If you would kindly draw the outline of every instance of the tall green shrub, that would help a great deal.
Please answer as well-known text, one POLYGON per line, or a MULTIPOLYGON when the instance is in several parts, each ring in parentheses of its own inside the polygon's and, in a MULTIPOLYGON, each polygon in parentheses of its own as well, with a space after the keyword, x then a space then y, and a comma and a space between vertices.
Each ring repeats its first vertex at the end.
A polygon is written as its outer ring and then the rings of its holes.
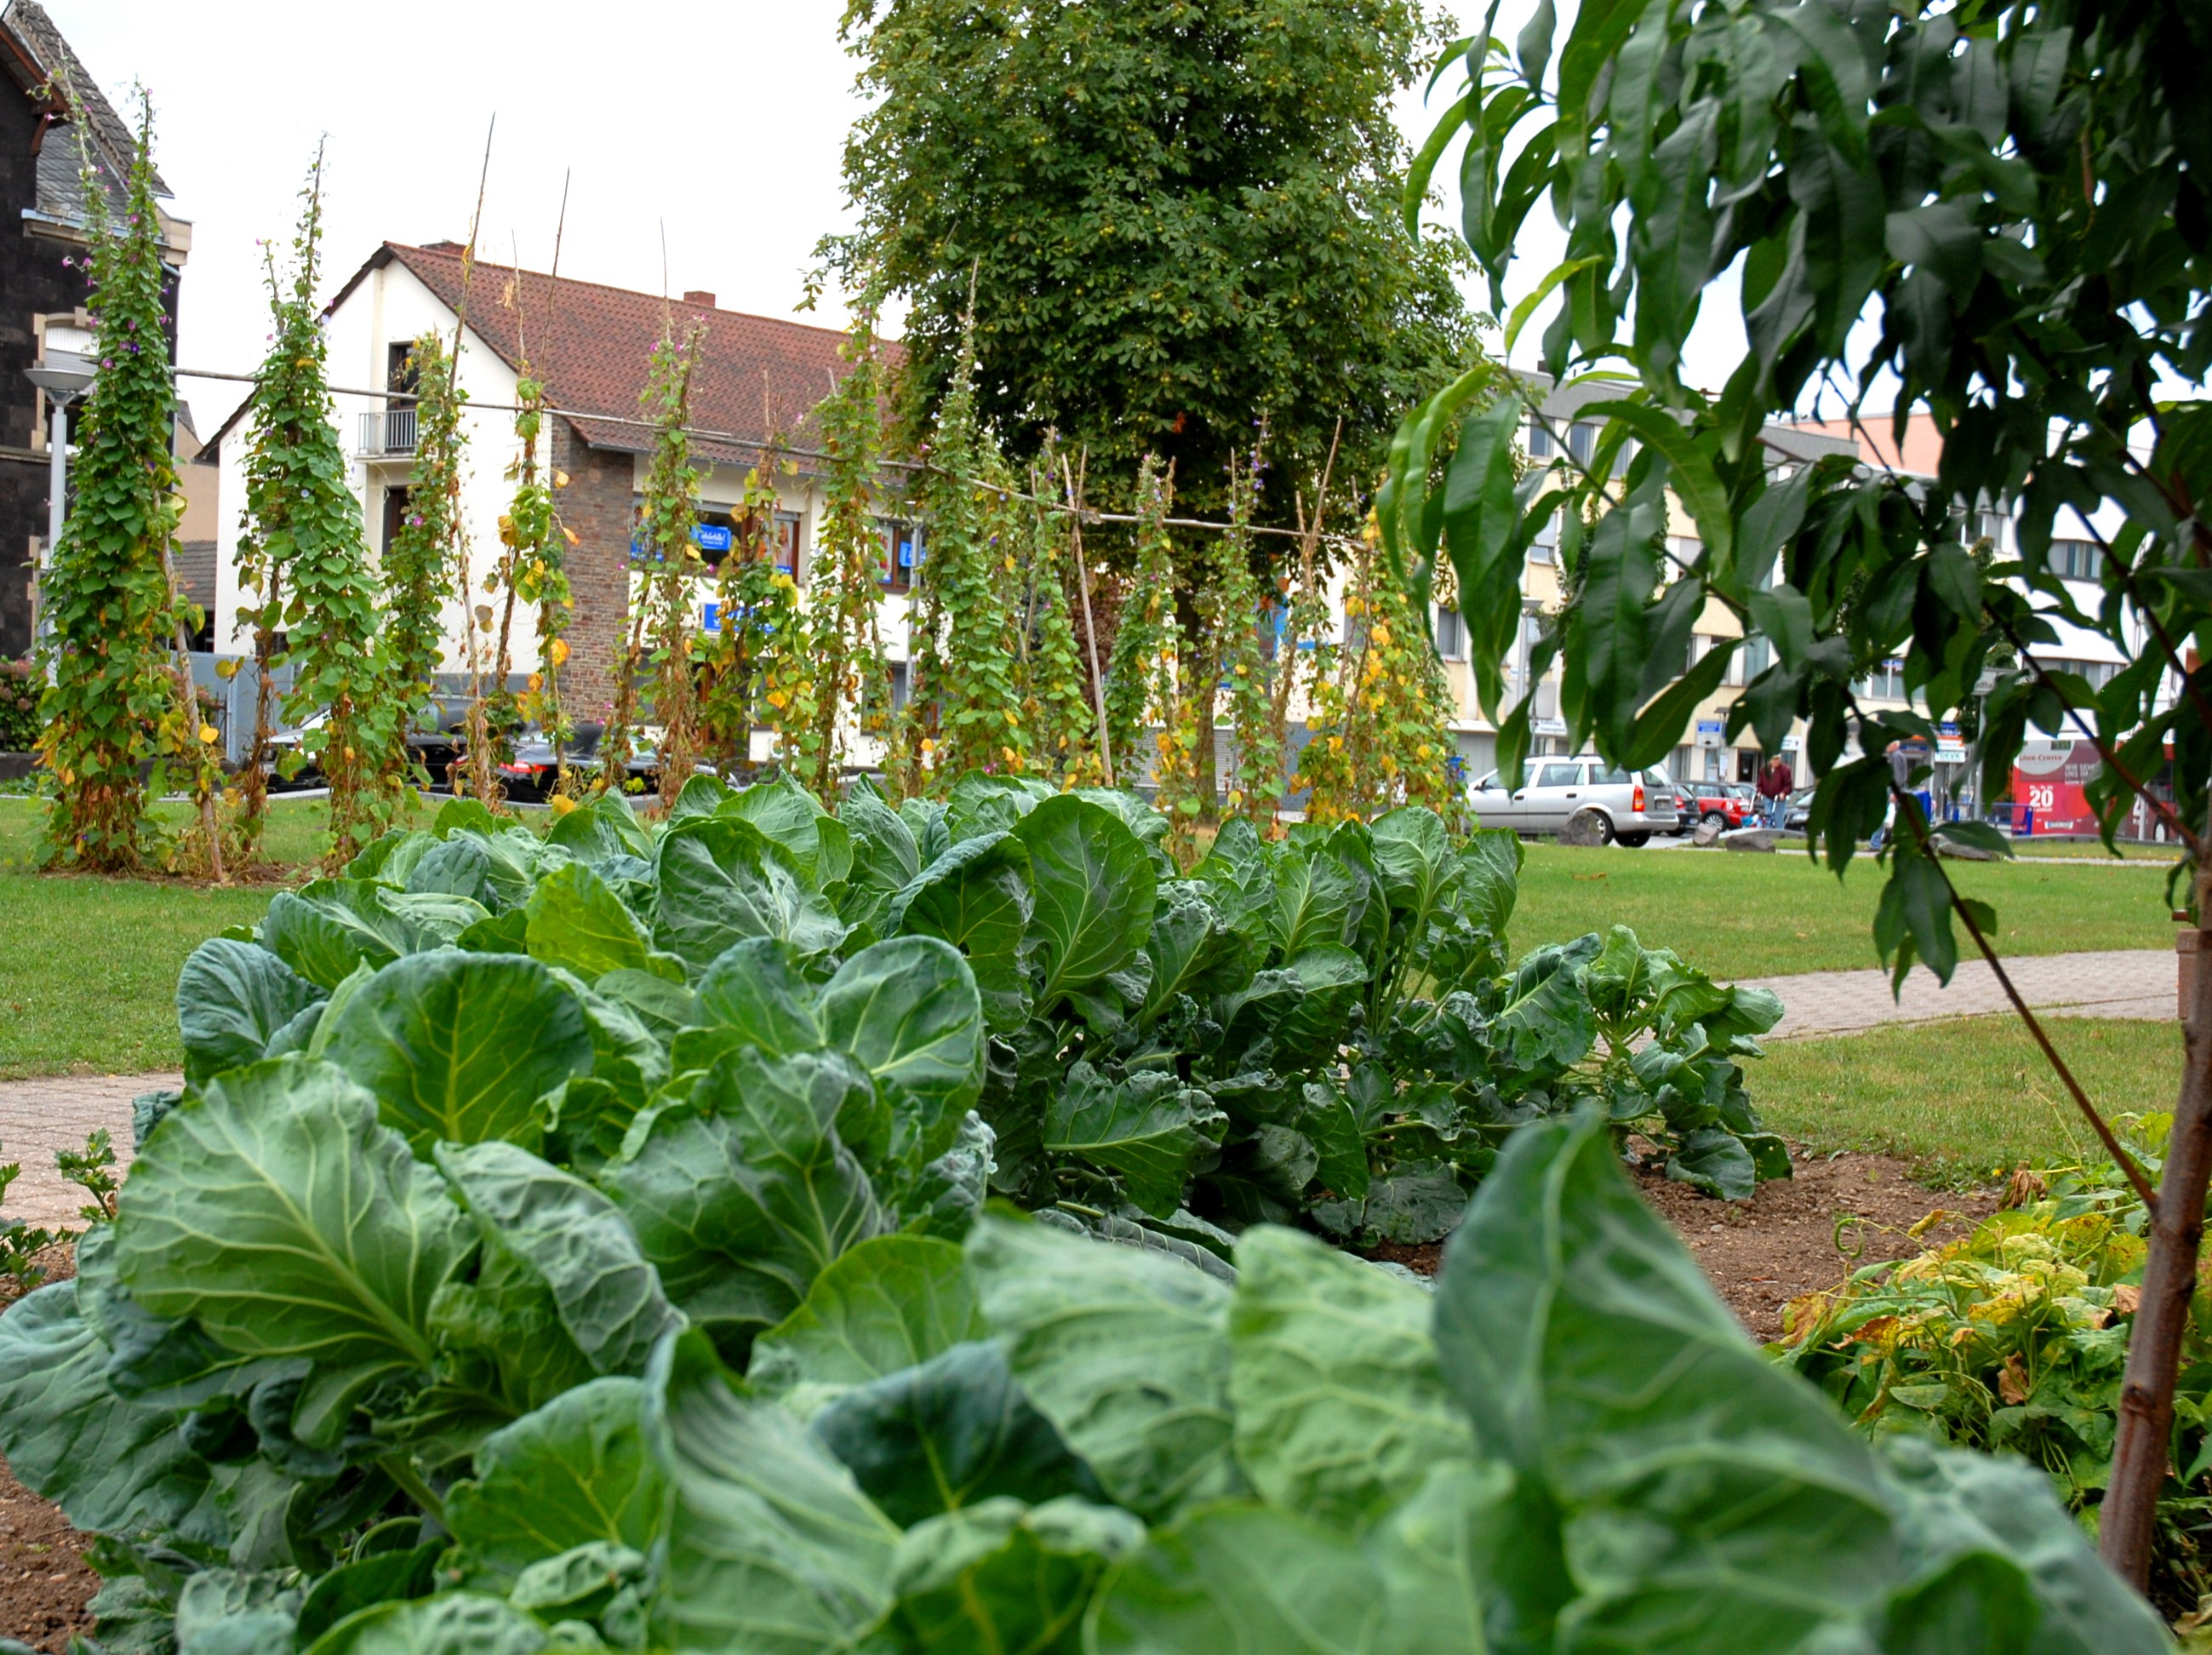
POLYGON ((146 812, 149 790, 158 797, 182 766, 205 788, 214 733, 180 691, 173 664, 179 611, 168 563, 182 508, 173 451, 174 400, 165 329, 167 283, 153 184, 150 106, 144 106, 126 186, 126 207, 121 224, 111 219, 106 184, 88 160, 84 171, 92 305, 98 317, 97 375, 78 419, 70 512, 45 578, 43 611, 50 630, 38 656, 52 679, 41 701, 40 754, 58 786, 46 826, 50 861, 103 871, 128 871, 142 865, 159 831, 146 812), (150 782, 141 782, 140 767, 151 759, 150 782))
POLYGON ((379 649, 379 587, 368 563, 360 504, 351 489, 325 374, 325 344, 316 295, 322 227, 319 153, 309 173, 289 280, 280 275, 272 250, 266 265, 274 335, 253 394, 246 475, 246 530, 240 548, 241 578, 258 590, 259 602, 242 612, 270 642, 281 631, 283 648, 268 650, 268 665, 290 664, 295 675, 283 707, 287 720, 303 727, 298 753, 324 773, 330 787, 330 841, 325 860, 333 871, 387 826, 402 796, 402 782, 384 762, 403 726, 402 697, 379 649))
POLYGON ((800 633, 795 583, 775 566, 777 499, 774 478, 792 465, 772 444, 746 476, 734 518, 734 545, 716 571, 717 629, 701 640, 699 666, 702 756, 712 761, 726 781, 750 766, 750 740, 755 726, 777 724, 782 715, 773 697, 788 695, 777 684, 785 660, 797 654, 800 633))

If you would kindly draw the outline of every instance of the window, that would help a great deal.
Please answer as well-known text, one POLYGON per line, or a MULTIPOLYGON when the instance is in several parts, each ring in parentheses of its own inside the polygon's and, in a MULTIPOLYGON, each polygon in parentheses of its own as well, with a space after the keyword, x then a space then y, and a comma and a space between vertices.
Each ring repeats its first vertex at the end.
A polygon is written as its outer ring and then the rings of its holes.
POLYGON ((905 707, 910 697, 910 666, 907 661, 890 662, 890 682, 891 709, 895 712, 905 707))
POLYGON ((388 554, 394 539, 405 524, 410 491, 403 485, 385 490, 381 525, 380 553, 388 554))
POLYGON ((1466 658, 1466 639, 1462 617, 1455 608, 1440 608, 1437 614, 1436 638, 1438 654, 1443 660, 1455 661, 1466 658))
POLYGON ((1577 422, 1570 427, 1567 436, 1567 450, 1577 464, 1587 465, 1592 454, 1600 427, 1595 422, 1577 422))
POLYGON ((1631 774, 1625 769, 1613 765, 1598 765, 1592 768, 1591 782, 1593 785, 1626 785, 1631 780, 1631 774))
POLYGON ((1894 700, 1907 699, 1903 661, 1892 658, 1868 674, 1860 683, 1860 692, 1870 697, 1894 700))
POLYGON ((792 576, 795 583, 803 583, 803 572, 799 566, 801 549, 801 518, 798 513, 779 510, 775 513, 772 535, 772 551, 776 569, 792 576))
POLYGON ((2048 672, 2075 673, 2085 679, 2094 690, 2101 691, 2124 668, 2123 664, 2049 657, 2036 657, 2037 663, 2048 672))
POLYGON ((1548 459, 1558 452, 1557 443, 1549 424, 1540 417, 1532 418, 1527 429, 1527 447, 1529 458, 1536 459, 1548 459))
POLYGON ((1537 532, 1531 545, 1528 557, 1532 563, 1550 565, 1556 562, 1556 550, 1560 527, 1560 517, 1555 514, 1537 532))
POLYGON ((1538 773, 1534 785, 1546 788, 1565 788, 1578 784, 1583 767, 1579 763, 1553 763, 1543 765, 1538 773))
POLYGON ((885 520, 878 524, 885 542, 884 573, 879 576, 879 582, 888 592, 899 593, 911 591, 921 557, 921 535, 918 526, 904 521, 885 520))
POLYGON ((2046 564, 2047 572, 2059 578, 2068 580, 2094 581, 2100 578, 2101 556, 2100 547, 2092 540, 2075 538, 2054 538, 2050 545, 2046 564))
POLYGON ((1753 636, 1747 639, 1738 658, 1741 664, 1743 676, 1740 682, 1747 683, 1766 671, 1774 660, 1771 642, 1762 636, 1753 636))
POLYGON ((387 346, 387 390, 412 392, 419 386, 419 371, 413 359, 415 340, 391 342, 387 346))

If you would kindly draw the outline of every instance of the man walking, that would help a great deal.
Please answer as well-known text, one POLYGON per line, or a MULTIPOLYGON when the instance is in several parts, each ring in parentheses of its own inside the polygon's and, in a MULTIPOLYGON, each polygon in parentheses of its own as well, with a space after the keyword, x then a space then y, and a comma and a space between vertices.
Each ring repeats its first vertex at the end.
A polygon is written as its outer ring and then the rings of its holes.
POLYGON ((1757 792, 1761 802, 1762 818, 1769 827, 1778 829, 1785 825, 1789 797, 1794 788, 1794 777, 1791 770, 1784 758, 1778 753, 1770 759, 1760 773, 1757 784, 1757 792))

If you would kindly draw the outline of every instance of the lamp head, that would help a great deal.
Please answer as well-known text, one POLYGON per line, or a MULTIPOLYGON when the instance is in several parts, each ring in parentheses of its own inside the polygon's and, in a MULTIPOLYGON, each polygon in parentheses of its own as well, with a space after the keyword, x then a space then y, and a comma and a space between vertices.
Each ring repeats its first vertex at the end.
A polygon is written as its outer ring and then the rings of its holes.
POLYGON ((73 352, 50 350, 43 362, 25 370, 27 378, 54 400, 65 403, 82 394, 93 383, 96 372, 89 358, 73 352))

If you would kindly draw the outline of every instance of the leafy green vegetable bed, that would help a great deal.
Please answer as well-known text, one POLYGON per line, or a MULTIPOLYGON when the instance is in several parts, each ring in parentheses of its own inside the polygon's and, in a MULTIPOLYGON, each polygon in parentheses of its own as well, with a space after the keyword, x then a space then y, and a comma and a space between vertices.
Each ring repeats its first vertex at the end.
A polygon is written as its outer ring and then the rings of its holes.
POLYGON ((0 1317, 0 1451, 98 1542, 102 1638, 118 1650, 532 1651, 552 1646, 684 1650, 1703 1648, 1720 1626, 1759 1646, 1908 1647, 1924 1622, 1991 1628, 1991 1648, 2155 1648, 2156 1626, 2094 1562, 2034 1474, 1925 1449, 1875 1456, 1808 1390, 1770 1371, 1618 1172, 1616 1141, 1632 1125, 1663 1146, 1677 1177, 1746 1190, 1774 1149, 1750 1113, 1739 1065, 1779 1006, 1711 983, 1620 930, 1503 961, 1519 851, 1504 835, 1454 848, 1423 812, 1267 844, 1232 831, 1186 881, 1148 839, 1160 819, 1134 800, 969 779, 945 802, 890 809, 861 789, 832 818, 796 788, 693 786, 657 833, 609 799, 565 817, 544 841, 459 803, 193 953, 178 988, 187 1088, 140 1100, 140 1151, 116 1217, 81 1244, 77 1274, 0 1317), (1431 1315, 1425 1288, 1280 1222, 1352 1238, 1434 1238, 1480 1184, 1431 1315))

